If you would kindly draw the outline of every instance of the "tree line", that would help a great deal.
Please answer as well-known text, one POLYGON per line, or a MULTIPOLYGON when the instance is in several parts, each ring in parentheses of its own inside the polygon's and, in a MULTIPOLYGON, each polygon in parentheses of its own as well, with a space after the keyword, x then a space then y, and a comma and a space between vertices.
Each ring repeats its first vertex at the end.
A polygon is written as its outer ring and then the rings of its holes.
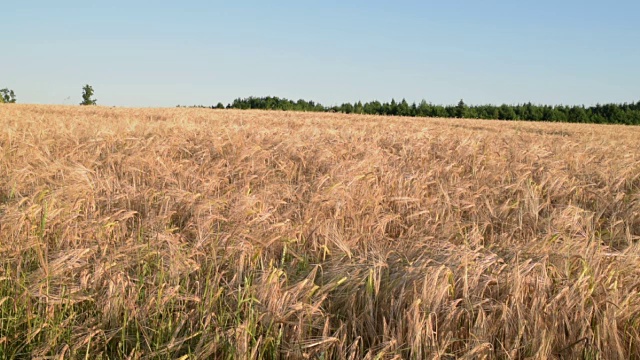
POLYGON ((640 125, 640 100, 636 103, 610 104, 600 104, 588 107, 582 105, 574 106, 557 105, 553 106, 528 103, 513 105, 466 105, 462 99, 457 105, 437 105, 424 100, 419 103, 409 103, 404 99, 400 101, 393 99, 389 102, 372 101, 364 103, 360 101, 353 103, 345 103, 335 106, 324 106, 313 101, 307 101, 302 99, 295 101, 284 98, 268 96, 258 97, 239 98, 225 106, 220 102, 215 106, 195 106, 204 108, 221 109, 250 109, 296 111, 333 112, 351 114, 359 114, 422 117, 460 118, 536 121, 611 124, 640 125))
MULTIPOLYGON (((284 98, 268 96, 260 97, 237 98, 225 107, 220 101, 216 106, 189 106, 194 107, 218 109, 249 109, 318 112, 332 112, 354 114, 420 117, 461 118, 536 121, 609 124, 640 125, 640 103, 606 104, 587 107, 583 105, 572 106, 556 105, 541 105, 529 103, 513 105, 466 105, 462 99, 455 105, 437 105, 423 100, 419 103, 414 102, 410 104, 404 99, 400 101, 393 99, 389 102, 374 101, 363 103, 361 101, 333 106, 325 106, 319 103, 302 99, 295 101, 284 98)), ((93 98, 94 90, 90 85, 84 85, 81 105, 94 105, 98 102, 93 98)), ((0 90, 0 103, 16 103, 16 97, 13 90, 5 88, 0 90)))

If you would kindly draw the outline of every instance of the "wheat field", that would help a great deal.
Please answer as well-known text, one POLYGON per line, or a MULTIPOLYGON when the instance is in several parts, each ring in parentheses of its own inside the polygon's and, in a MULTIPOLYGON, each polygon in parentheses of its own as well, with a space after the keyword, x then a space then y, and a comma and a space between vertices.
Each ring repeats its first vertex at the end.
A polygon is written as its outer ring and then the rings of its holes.
POLYGON ((640 127, 389 117, 310 113, 188 109, 133 109, 1 104, 0 109, 0 358, 99 359, 620 359, 640 358, 640 127))

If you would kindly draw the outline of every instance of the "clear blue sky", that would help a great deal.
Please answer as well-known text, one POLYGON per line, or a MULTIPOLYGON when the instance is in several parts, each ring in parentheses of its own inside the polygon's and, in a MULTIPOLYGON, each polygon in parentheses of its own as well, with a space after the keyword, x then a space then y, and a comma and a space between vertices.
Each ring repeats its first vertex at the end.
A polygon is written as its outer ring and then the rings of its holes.
POLYGON ((32 1, 4 1, 0 8, 0 21, 3 33, 0 39, 0 87, 13 88, 20 103, 78 104, 83 84, 92 84, 99 104, 122 106, 164 106, 227 103, 238 97, 270 95, 314 100, 330 106, 344 101, 406 99, 413 102, 421 99, 440 104, 455 104, 461 97, 468 103, 515 103, 586 104, 640 101, 640 2, 636 0, 618 1, 461 1, 133 1, 32 1))

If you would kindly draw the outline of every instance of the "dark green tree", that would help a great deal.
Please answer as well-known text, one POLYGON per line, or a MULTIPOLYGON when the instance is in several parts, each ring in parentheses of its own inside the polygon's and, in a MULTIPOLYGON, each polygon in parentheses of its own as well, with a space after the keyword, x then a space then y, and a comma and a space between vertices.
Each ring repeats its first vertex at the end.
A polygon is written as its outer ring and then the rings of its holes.
POLYGON ((515 120, 516 118, 516 114, 513 106, 509 106, 509 105, 504 104, 500 106, 499 110, 498 119, 503 120, 515 120))
POLYGON ((350 114, 354 112, 354 107, 352 104, 348 103, 345 103, 340 106, 340 111, 346 113, 346 114, 350 114))
POLYGON ((388 110, 387 114, 390 115, 398 115, 399 111, 398 110, 398 103, 392 97, 392 100, 390 104, 388 106, 388 110))
POLYGON ((580 123, 586 123, 590 122, 587 113, 583 107, 579 107, 575 106, 569 110, 568 115, 568 120, 569 122, 580 123))
POLYGON ((374 115, 378 115, 382 114, 383 109, 383 105, 378 101, 373 101, 364 104, 364 112, 367 114, 374 115))
POLYGON ((457 118, 463 118, 467 117, 467 113, 468 107, 464 102, 462 99, 461 99, 457 105, 456 108, 455 114, 457 118))
POLYGON ((216 105, 216 109, 223 109, 226 107, 220 102, 216 105))
POLYGON ((364 108, 362 103, 360 102, 362 101, 358 101, 354 106, 354 113, 359 114, 363 114, 364 112, 364 108))
POLYGON ((419 104, 417 108, 417 116, 425 117, 430 116, 431 111, 430 106, 427 102, 427 101, 423 99, 419 104))
POLYGON ((93 87, 87 84, 83 88, 83 92, 82 96, 83 100, 80 104, 81 105, 96 105, 97 101, 96 99, 92 99, 94 92, 93 87))
POLYGON ((564 106, 557 106, 553 108, 553 110, 551 120, 551 121, 556 122, 566 122, 567 120, 567 115, 564 106))
POLYGON ((540 120, 533 105, 532 105, 530 101, 521 107, 519 117, 522 120, 540 120))
POLYGON ((404 116, 409 116, 410 114, 410 108, 408 102, 403 98, 401 102, 398 104, 397 109, 397 114, 395 115, 404 116))
POLYGON ((553 115, 554 111, 552 107, 547 105, 542 108, 542 113, 541 120, 544 121, 552 121, 553 119, 553 115))

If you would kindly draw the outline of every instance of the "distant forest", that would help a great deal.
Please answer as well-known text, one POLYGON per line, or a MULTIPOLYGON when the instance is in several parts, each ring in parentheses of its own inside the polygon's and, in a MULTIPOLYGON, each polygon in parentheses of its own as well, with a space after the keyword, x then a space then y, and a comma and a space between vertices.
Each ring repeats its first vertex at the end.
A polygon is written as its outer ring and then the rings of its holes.
MULTIPOLYGON (((382 103, 378 101, 349 103, 329 107, 313 101, 300 100, 294 101, 283 98, 267 96, 259 97, 238 98, 226 106, 221 103, 207 108, 216 109, 249 109, 322 112, 335 112, 339 113, 423 117, 462 118, 561 122, 584 123, 640 125, 640 100, 636 103, 612 104, 597 105, 589 107, 581 106, 567 106, 559 105, 553 106, 528 103, 515 105, 466 105, 462 99, 457 105, 436 105, 423 100, 419 103, 409 103, 404 99, 398 102, 394 100, 382 103)), ((207 106, 194 106, 204 108, 207 106)))

